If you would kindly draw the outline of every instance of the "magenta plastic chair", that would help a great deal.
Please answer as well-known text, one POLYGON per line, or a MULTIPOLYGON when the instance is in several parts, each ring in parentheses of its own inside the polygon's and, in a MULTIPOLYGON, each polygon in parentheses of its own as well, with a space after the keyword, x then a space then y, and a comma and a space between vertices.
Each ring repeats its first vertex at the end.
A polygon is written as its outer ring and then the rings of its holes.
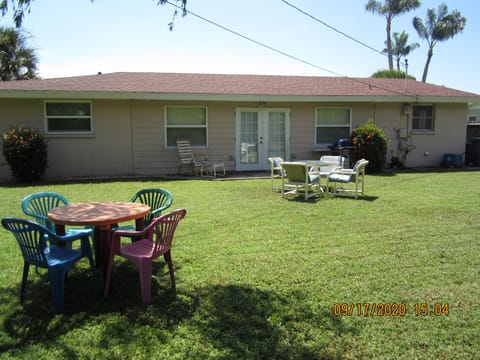
POLYGON ((176 290, 174 273, 170 250, 176 228, 180 220, 186 216, 186 209, 177 209, 152 220, 148 226, 142 231, 136 231, 118 230, 114 232, 112 242, 111 252, 107 268, 104 293, 108 296, 114 257, 118 255, 132 262, 138 267, 143 304, 151 304, 152 261, 162 255, 163 255, 169 269, 171 283, 172 289, 176 290), (122 247, 120 243, 121 237, 127 237, 140 239, 122 247))

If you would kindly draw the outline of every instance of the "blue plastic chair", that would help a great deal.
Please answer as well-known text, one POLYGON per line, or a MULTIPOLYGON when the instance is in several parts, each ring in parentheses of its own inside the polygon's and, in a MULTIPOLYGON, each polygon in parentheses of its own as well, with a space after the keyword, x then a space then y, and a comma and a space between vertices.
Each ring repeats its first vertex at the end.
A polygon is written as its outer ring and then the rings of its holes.
MULTIPOLYGON (((53 192, 39 192, 27 196, 23 199, 21 205, 22 209, 25 214, 34 218, 36 222, 42 225, 51 231, 55 233, 55 226, 48 218, 48 213, 51 209, 69 204, 68 200, 60 194, 53 192)), ((93 235, 93 228, 68 228, 66 231, 66 235, 81 234, 85 234, 89 236, 93 235)))
MULTIPOLYGON (((159 217, 163 211, 167 209, 172 205, 173 201, 173 197, 171 193, 167 190, 159 188, 151 188, 138 191, 129 201, 142 203, 150 206, 150 211, 144 218, 144 227, 149 225, 153 218, 159 217)), ((136 231, 135 226, 131 225, 125 225, 127 226, 114 227, 113 230, 127 230, 136 231)))
POLYGON ((30 265, 48 269, 48 273, 50 282, 53 304, 55 313, 62 313, 64 309, 64 291, 65 277, 68 270, 78 261, 83 258, 87 258, 90 264, 94 282, 97 293, 100 291, 88 235, 84 232, 66 236, 59 236, 41 225, 29 220, 14 218, 4 218, 1 222, 4 228, 13 233, 21 250, 24 260, 24 264, 22 281, 20 293, 20 303, 23 304, 25 296, 28 275, 30 265), (72 249, 67 247, 63 247, 52 244, 69 243, 77 239, 81 240, 81 249, 72 249))

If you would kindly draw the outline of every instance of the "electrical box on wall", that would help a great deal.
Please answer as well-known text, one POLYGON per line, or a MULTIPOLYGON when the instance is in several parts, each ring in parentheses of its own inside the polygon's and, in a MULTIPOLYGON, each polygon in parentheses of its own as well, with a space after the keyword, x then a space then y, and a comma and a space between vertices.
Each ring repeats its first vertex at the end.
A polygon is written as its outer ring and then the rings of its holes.
POLYGON ((406 128, 402 128, 398 129, 398 137, 401 139, 407 139, 408 137, 408 132, 406 128))

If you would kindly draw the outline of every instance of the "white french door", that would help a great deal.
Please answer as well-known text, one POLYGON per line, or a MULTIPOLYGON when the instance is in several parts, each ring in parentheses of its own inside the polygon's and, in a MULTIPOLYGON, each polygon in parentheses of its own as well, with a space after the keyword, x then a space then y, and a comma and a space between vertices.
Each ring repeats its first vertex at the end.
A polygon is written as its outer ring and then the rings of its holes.
POLYGON ((261 108, 239 108, 236 112, 236 169, 241 171, 250 170, 265 170, 269 169, 268 157, 281 157, 288 160, 290 156, 289 138, 290 140, 290 111, 287 109, 261 108))

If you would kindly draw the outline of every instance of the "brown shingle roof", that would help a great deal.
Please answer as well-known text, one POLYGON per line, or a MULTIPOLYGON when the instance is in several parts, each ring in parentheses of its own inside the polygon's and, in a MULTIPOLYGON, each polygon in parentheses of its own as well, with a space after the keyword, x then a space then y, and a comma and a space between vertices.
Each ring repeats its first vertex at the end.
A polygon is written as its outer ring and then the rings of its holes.
POLYGON ((4 92, 15 91, 34 92, 41 91, 59 92, 117 93, 130 94, 134 93, 163 94, 222 95, 231 96, 246 95, 296 97, 317 96, 370 97, 374 96, 387 97, 409 96, 432 97, 476 97, 480 95, 412 80, 377 78, 316 77, 308 76, 237 75, 173 73, 140 73, 118 72, 116 73, 71 77, 35 80, 15 81, 0 81, 0 97, 6 96, 4 92))

